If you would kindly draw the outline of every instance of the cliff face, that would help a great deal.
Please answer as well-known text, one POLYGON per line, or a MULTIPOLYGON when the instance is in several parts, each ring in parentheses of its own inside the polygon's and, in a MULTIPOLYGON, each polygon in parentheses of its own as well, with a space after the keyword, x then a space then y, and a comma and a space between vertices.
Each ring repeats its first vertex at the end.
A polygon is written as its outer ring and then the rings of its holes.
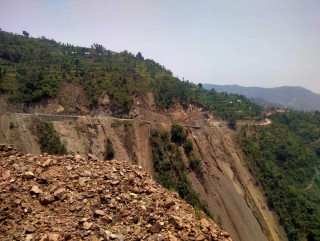
POLYGON ((113 160, 111 161, 87 160, 78 155, 74 157, 70 155, 61 157, 44 155, 37 156, 19 153, 14 147, 6 145, 0 145, 0 184, 1 188, 0 199, 0 236, 1 240, 48 240, 52 241, 61 240, 196 240, 215 240, 224 241, 231 240, 228 233, 222 231, 212 220, 204 218, 200 212, 197 219, 195 211, 191 206, 178 199, 177 194, 167 191, 158 184, 139 167, 129 162, 113 160))
MULTIPOLYGON (((235 133, 227 128, 225 123, 216 119, 202 106, 195 104, 187 106, 174 105, 169 110, 158 110, 154 107, 152 96, 148 94, 148 98, 143 99, 138 96, 135 97, 135 104, 129 116, 135 116, 135 119, 119 119, 100 115, 96 117, 82 116, 77 117, 44 115, 40 117, 52 120, 55 128, 66 143, 68 150, 86 157, 89 152, 101 160, 104 152, 106 139, 111 138, 115 151, 115 159, 135 163, 142 166, 144 170, 152 176, 154 175, 150 139, 151 128, 160 128, 170 130, 172 123, 178 123, 184 126, 188 131, 188 136, 193 142, 195 155, 200 159, 204 172, 204 182, 200 182, 193 172, 189 170, 188 177, 194 188, 207 203, 209 208, 215 215, 216 220, 221 219, 223 228, 228 231, 233 240, 243 241, 274 240, 286 240, 285 232, 279 224, 277 216, 269 209, 263 193, 248 170, 245 160, 235 141, 235 133)), ((34 116, 22 114, 2 114, 1 119, 0 142, 11 143, 19 147, 22 151, 39 154, 40 150, 37 138, 30 133, 34 116), (9 129, 10 121, 15 124, 14 128, 9 129)))

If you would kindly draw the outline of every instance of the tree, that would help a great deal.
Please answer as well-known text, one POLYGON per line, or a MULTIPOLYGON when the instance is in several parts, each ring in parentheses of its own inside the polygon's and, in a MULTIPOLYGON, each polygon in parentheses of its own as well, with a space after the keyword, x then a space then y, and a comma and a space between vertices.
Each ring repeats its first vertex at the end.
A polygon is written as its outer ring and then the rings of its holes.
POLYGON ((103 53, 101 52, 106 51, 105 47, 103 45, 96 43, 95 43, 92 45, 91 46, 94 50, 95 48, 98 53, 103 53))
POLYGON ((26 31, 24 31, 22 32, 25 37, 28 38, 29 37, 29 33, 26 31))
POLYGON ((136 56, 138 59, 143 60, 144 60, 144 58, 141 53, 142 52, 138 52, 136 56))
POLYGON ((110 138, 107 138, 106 146, 105 148, 104 159, 106 160, 110 160, 114 158, 114 150, 112 140, 111 142, 110 138))
POLYGON ((202 88, 202 84, 200 82, 198 85, 199 88, 202 88))
POLYGON ((236 130, 236 120, 234 116, 230 117, 228 124, 228 127, 233 130, 236 130))

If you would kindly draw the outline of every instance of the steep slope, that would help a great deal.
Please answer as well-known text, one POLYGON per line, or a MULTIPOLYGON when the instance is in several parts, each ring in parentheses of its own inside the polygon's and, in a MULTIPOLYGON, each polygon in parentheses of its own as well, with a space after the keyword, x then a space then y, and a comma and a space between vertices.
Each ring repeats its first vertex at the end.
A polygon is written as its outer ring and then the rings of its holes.
POLYGON ((80 156, 64 156, 60 157, 43 155, 36 156, 20 154, 13 146, 0 145, 0 174, 1 178, 0 209, 0 240, 93 240, 165 240, 215 240, 226 241, 231 239, 227 233, 222 231, 212 220, 205 218, 196 218, 195 210, 189 205, 178 199, 176 194, 167 191, 158 184, 137 166, 125 161, 112 160, 107 162, 82 159, 80 156))
POLYGON ((244 87, 236 85, 221 85, 203 84, 203 87, 209 90, 214 89, 219 92, 224 92, 244 95, 249 98, 256 103, 262 105, 270 105, 278 107, 284 107, 291 108, 297 110, 311 111, 314 110, 320 110, 320 95, 301 87, 285 86, 273 88, 249 87, 244 87))
MULTIPOLYGON (((109 137, 113 144, 115 151, 115 159, 129 161, 139 164, 150 174, 154 176, 152 153, 150 142, 150 134, 153 128, 170 130, 172 123, 181 123, 188 131, 188 136, 195 145, 195 154, 200 158, 204 171, 205 182, 201 182, 192 170, 188 169, 188 177, 196 191, 200 194, 200 198, 207 202, 209 210, 215 214, 216 221, 221 218, 223 227, 228 231, 233 239, 238 241, 277 240, 286 240, 286 236, 273 211, 268 209, 267 201, 251 175, 234 140, 233 132, 228 129, 225 122, 214 118, 206 108, 198 104, 183 106, 176 104, 167 110, 157 111, 153 107, 152 95, 147 95, 151 97, 145 100, 136 96, 133 107, 136 118, 132 119, 121 119, 99 116, 94 117, 86 116, 81 116, 71 119, 66 116, 55 116, 45 115, 41 118, 51 119, 62 140, 66 142, 68 150, 85 156, 89 153, 93 153, 98 159, 102 159, 105 148, 105 141, 109 137)), ((2 117, 7 123, 1 127, 0 141, 15 144, 28 153, 28 148, 22 144, 38 138, 32 135, 22 135, 17 139, 13 138, 15 132, 20 126, 15 124, 14 130, 8 131, 10 121, 16 124, 19 120, 30 129, 34 120, 37 116, 22 114, 9 114, 2 117)))

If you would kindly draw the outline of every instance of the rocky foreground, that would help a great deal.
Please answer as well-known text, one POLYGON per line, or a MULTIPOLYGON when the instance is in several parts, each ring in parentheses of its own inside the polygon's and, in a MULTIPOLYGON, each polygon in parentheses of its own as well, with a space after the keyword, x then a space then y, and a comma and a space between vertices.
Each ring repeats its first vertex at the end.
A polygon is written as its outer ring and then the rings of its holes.
POLYGON ((58 157, 44 154, 37 156, 21 154, 16 148, 6 145, 0 145, 0 240, 38 240, 47 241, 70 240, 206 240, 232 240, 226 232, 222 231, 212 220, 205 218, 196 218, 194 209, 189 205, 178 199, 177 194, 168 191, 158 184, 139 167, 130 163, 115 160, 111 161, 98 161, 91 155, 87 161, 77 155, 74 157, 70 155, 58 157))

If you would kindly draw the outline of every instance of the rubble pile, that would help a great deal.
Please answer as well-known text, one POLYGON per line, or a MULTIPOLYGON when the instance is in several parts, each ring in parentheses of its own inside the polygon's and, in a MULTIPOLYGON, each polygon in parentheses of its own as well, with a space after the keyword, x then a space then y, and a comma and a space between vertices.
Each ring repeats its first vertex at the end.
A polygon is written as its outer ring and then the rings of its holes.
POLYGON ((72 240, 195 240, 231 240, 228 234, 220 229, 212 220, 200 215, 196 218, 194 209, 183 201, 179 200, 177 194, 166 190, 138 167, 131 163, 114 160, 110 161, 101 161, 91 157, 87 161, 78 155, 53 156, 44 154, 36 156, 21 153, 14 147, 7 145, 0 145, 0 240, 34 240, 49 241, 72 240))

